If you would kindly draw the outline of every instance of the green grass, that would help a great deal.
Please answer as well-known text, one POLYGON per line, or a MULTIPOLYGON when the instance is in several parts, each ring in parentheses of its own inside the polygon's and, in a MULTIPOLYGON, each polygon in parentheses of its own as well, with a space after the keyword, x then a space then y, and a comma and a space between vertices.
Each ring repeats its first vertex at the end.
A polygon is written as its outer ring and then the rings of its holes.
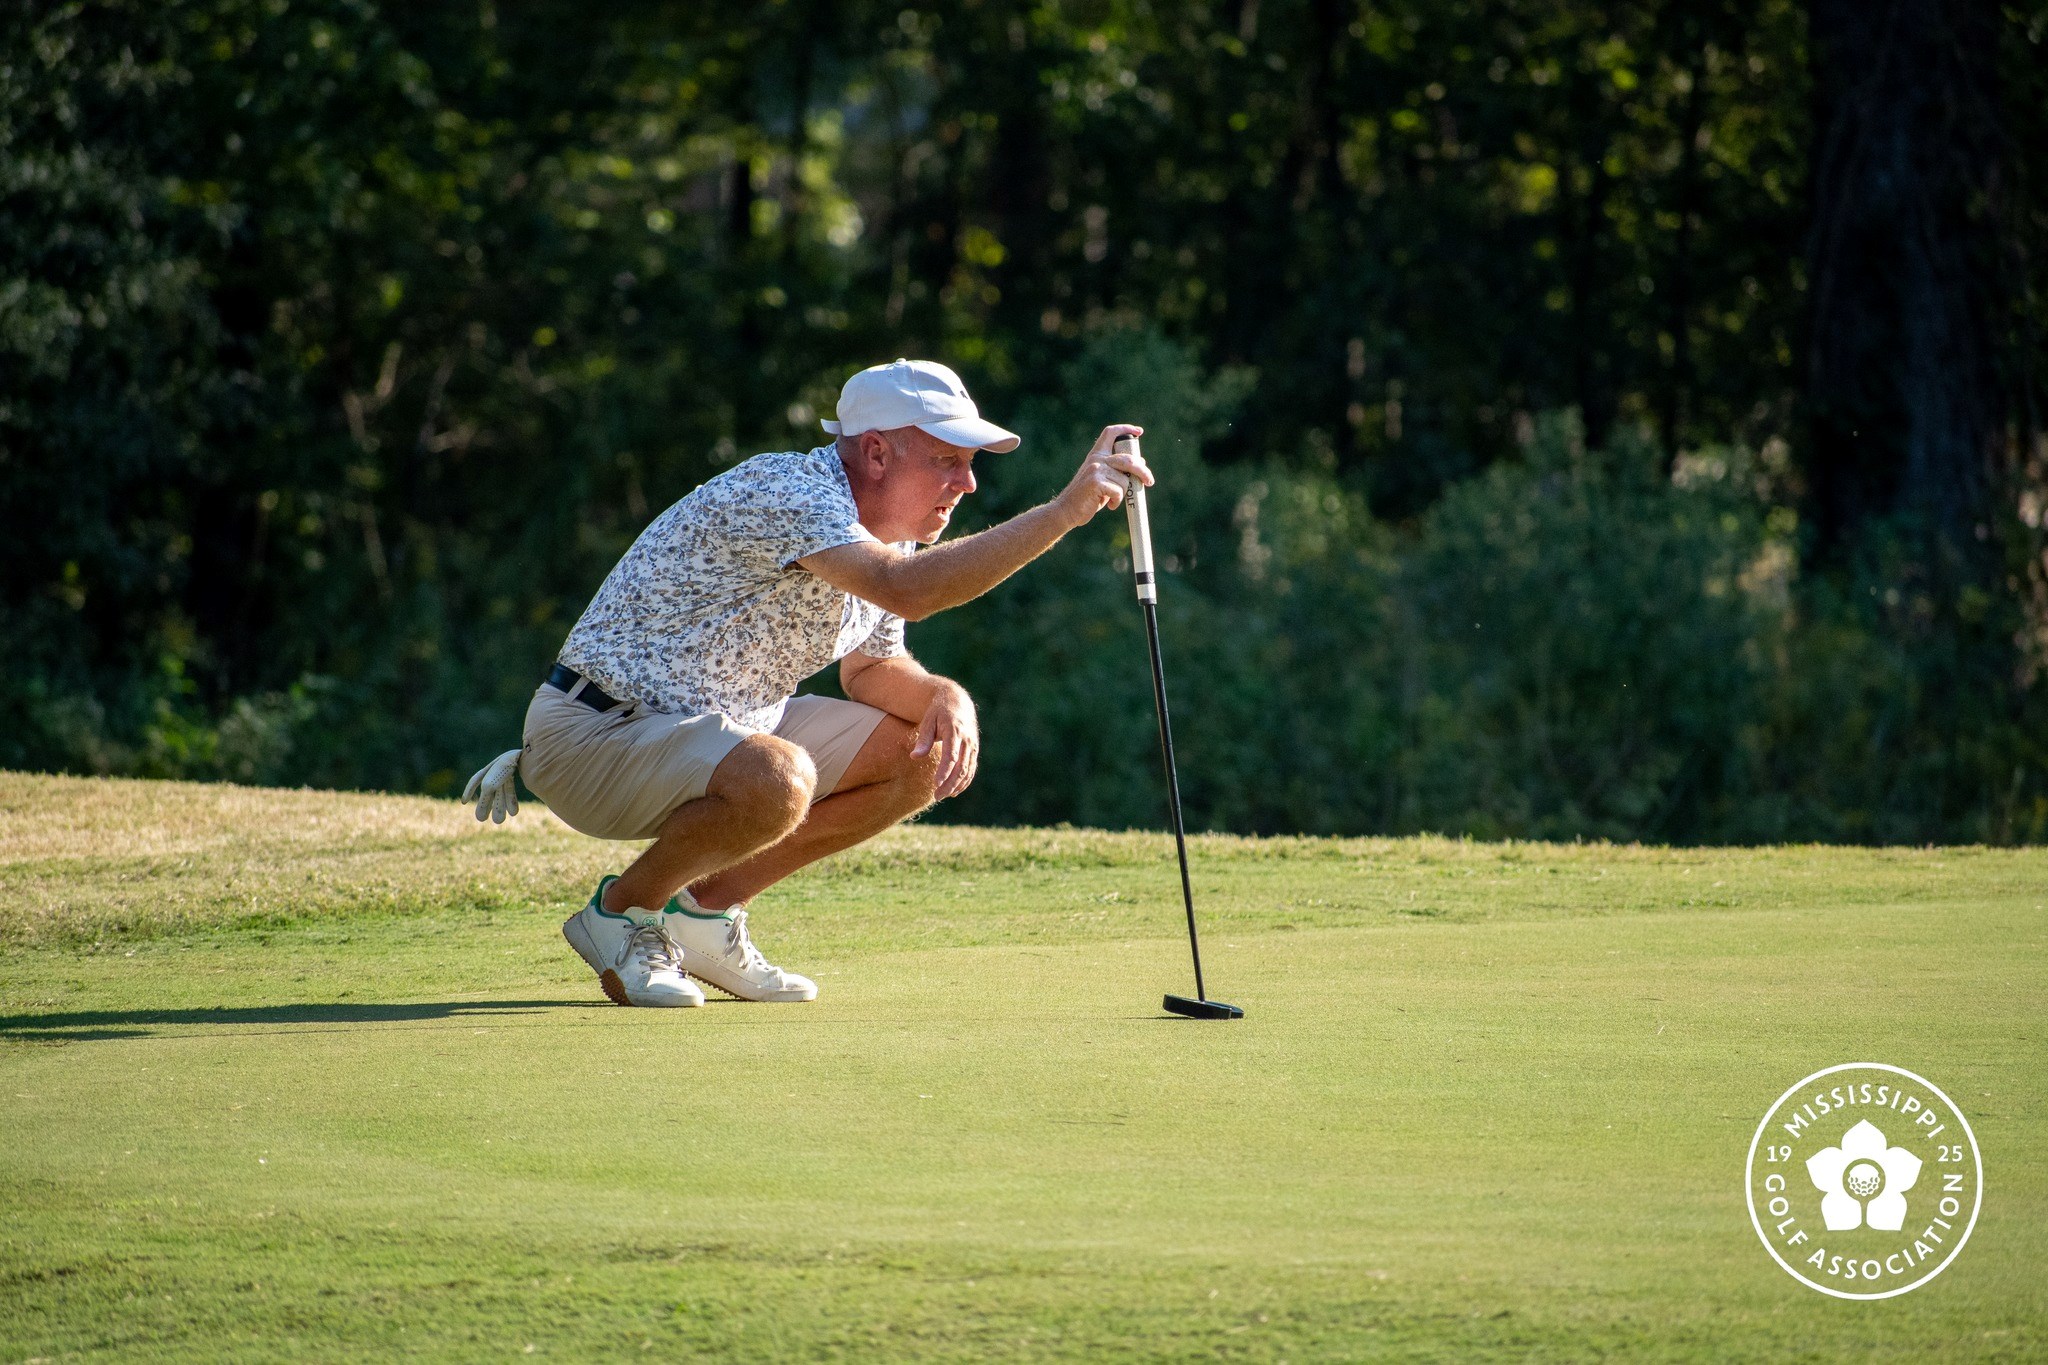
POLYGON ((1690 850, 1412 840, 1195 840, 1212 991, 1249 1009, 1240 1024, 1187 1023, 1158 1013, 1159 993, 1188 987, 1170 843, 1159 835, 912 828, 792 881, 754 907, 763 946, 822 982, 817 1004, 643 1012, 606 1007, 555 926, 626 850, 575 837, 538 810, 485 830, 458 806, 401 798, 0 776, 0 1359, 620 1358, 1533 1359, 2039 1359, 2048 1354, 2048 1109, 2040 1019, 2048 982, 2048 851, 1690 850), (1964 1106, 1984 1150, 1987 1194, 1975 1236, 1948 1273, 1902 1299, 1846 1304, 1803 1289, 1768 1259, 1744 1212, 1743 1160, 1758 1118, 1787 1085, 1824 1065, 1883 1060, 1927 1074, 1964 1106))

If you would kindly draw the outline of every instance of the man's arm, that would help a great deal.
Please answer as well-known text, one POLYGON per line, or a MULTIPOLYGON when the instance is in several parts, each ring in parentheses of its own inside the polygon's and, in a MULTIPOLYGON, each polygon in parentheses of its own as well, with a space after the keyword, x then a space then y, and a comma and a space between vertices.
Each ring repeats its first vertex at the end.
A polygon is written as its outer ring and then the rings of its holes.
POLYGON ((930 673, 908 655, 877 659, 857 652, 840 660, 840 685, 850 699, 878 708, 918 727, 911 752, 918 757, 937 747, 941 755, 934 793, 943 800, 965 789, 975 775, 979 754, 978 720, 970 697, 958 683, 930 673))
POLYGON ((908 555, 872 541, 841 545, 802 558, 797 563, 835 587, 910 620, 919 620, 982 595, 1050 548, 1069 531, 1083 525, 1100 510, 1120 506, 1123 496, 1122 475, 1134 475, 1150 486, 1153 477, 1141 457, 1113 452, 1116 437, 1141 433, 1141 427, 1119 424, 1105 428, 1072 480, 1056 498, 985 531, 908 555))

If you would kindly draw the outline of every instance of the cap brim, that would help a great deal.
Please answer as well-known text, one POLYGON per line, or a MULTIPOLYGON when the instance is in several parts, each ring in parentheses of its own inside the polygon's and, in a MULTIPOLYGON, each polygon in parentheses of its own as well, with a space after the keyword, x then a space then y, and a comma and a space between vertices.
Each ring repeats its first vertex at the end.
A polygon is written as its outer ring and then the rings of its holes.
POLYGON ((842 426, 837 420, 825 419, 820 422, 821 427, 828 433, 836 436, 841 434, 842 426))
POLYGON ((960 417, 941 421, 915 424, 919 429, 952 445, 1001 453, 1013 452, 1021 443, 1021 437, 979 417, 960 417))

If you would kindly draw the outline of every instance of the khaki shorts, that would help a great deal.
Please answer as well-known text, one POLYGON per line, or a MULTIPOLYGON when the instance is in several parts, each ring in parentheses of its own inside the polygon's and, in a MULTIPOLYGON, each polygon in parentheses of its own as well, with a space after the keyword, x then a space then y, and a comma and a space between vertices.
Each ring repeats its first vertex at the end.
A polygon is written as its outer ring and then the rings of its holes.
MULTIPOLYGON (((628 702, 601 713, 545 683, 536 690, 526 718, 519 772, 527 787, 570 827, 597 838, 650 839, 675 807, 703 796, 716 767, 736 745, 753 733, 720 714, 689 716, 659 713, 628 702)), ((818 772, 818 793, 832 793, 885 712, 858 702, 812 696, 792 697, 774 734, 807 750, 818 772)))

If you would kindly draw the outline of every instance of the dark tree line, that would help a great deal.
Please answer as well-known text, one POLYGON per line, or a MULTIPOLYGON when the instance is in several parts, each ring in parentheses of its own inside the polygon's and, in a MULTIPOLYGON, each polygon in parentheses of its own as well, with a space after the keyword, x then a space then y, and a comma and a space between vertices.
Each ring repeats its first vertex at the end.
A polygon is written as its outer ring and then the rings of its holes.
POLYGON ((2039 351, 2010 344, 2026 270, 2013 196, 2040 150, 2016 142, 2020 129, 2000 96, 2000 7, 1986 3, 1894 3, 1874 5, 1815 0, 1811 16, 1815 76, 1813 173, 1808 237, 1810 343, 1807 388, 1812 420, 1808 457, 1818 529, 1823 542, 1838 542, 1875 517, 1916 516, 1961 545, 1973 538, 2015 432, 2035 426, 2027 392, 2038 380, 2039 351))
MULTIPOLYGON (((2037 674, 2048 653, 2041 248, 2048 239, 2048 9, 1975 0, 1699 0, 1610 8, 1563 0, 851 4, 377 5, 365 0, 84 0, 11 7, 0 21, 0 636, 22 698, 0 764, 436 789, 510 738, 525 691, 615 554, 660 506, 749 451, 808 442, 848 369, 901 353, 952 360, 993 412, 1092 413, 1080 384, 1107 347, 1198 379, 1185 438, 1219 479, 1215 520, 1186 561, 1244 565, 1249 488, 1318 487, 1363 509, 1345 553, 1432 562, 1448 496, 1499 470, 1536 468, 1551 414, 1574 413, 1573 449, 1640 452, 1675 497, 1713 469, 1742 482, 1758 534, 1805 563, 1787 618, 1894 645, 1903 664, 1873 743, 1941 752, 1942 811, 1882 827, 1887 837, 2003 829, 2042 785, 2037 674)), ((1432 805, 1360 794, 1337 824, 1533 828, 1561 806, 1474 759, 1469 787, 1432 805)), ((1585 827, 1691 838, 1736 826, 1676 799, 1585 827)), ((976 794, 978 818, 1057 818, 1059 791, 976 794)), ((1782 832, 1872 831, 1814 796, 1782 832)), ((1244 627, 1306 651, 1319 626, 1278 612, 1244 627)), ((1334 636, 1317 645, 1326 673, 1363 648, 1334 636)), ((959 625, 931 638, 972 663, 959 625)), ((1783 781, 1705 777, 1736 794, 1783 781)), ((1270 827, 1279 809, 1217 817, 1270 827)))

